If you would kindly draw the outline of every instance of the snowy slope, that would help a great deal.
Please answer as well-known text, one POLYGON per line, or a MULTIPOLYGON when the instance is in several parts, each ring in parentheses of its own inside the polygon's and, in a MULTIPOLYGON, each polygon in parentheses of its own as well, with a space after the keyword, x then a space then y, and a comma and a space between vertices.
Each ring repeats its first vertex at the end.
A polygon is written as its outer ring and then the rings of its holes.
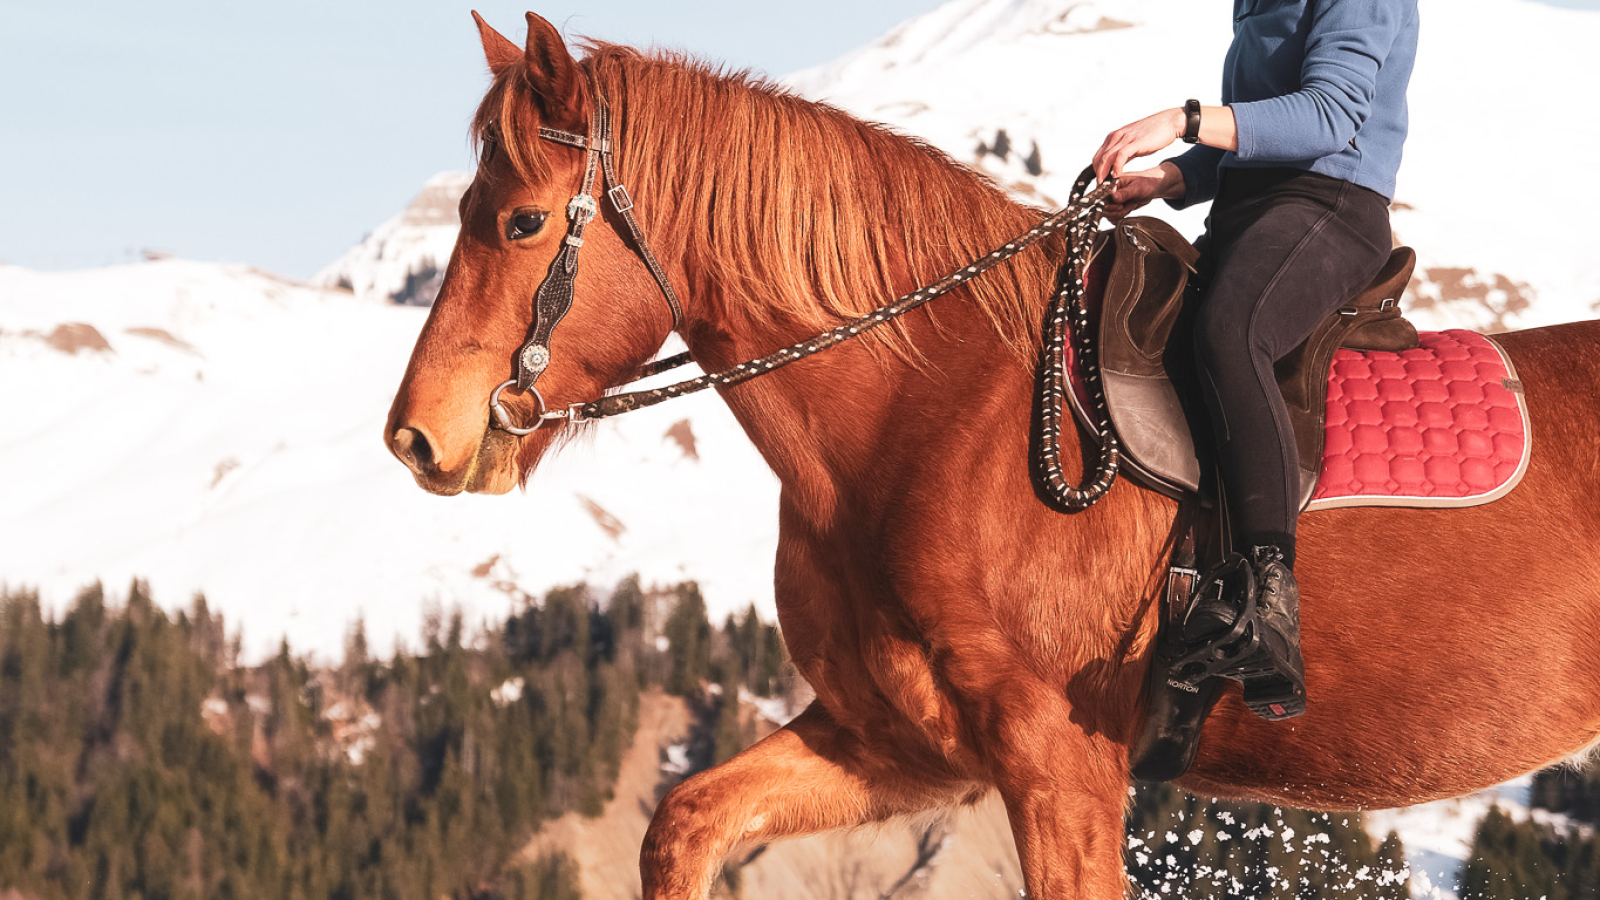
POLYGON ((1491 809, 1497 806, 1506 814, 1519 821, 1531 820, 1551 827, 1559 834, 1567 834, 1575 827, 1586 837, 1590 832, 1589 826, 1576 823, 1566 816, 1531 807, 1532 776, 1526 776, 1498 787, 1467 796, 1405 808, 1366 813, 1363 817, 1365 827, 1375 840, 1380 840, 1392 829, 1401 835, 1411 869, 1413 896, 1430 900, 1456 900, 1462 868, 1468 856, 1478 824, 1491 809))
POLYGON ((0 512, 0 580, 39 587, 58 603, 98 576, 119 593, 133 575, 149 576, 158 601, 181 607, 199 589, 243 631, 251 655, 272 651, 284 633, 297 649, 337 655, 350 622, 361 614, 379 647, 397 633, 414 640, 427 604, 462 605, 471 620, 513 607, 521 594, 586 577, 607 583, 636 570, 655 583, 699 578, 715 614, 756 602, 770 610, 776 483, 723 407, 709 395, 599 425, 591 446, 571 446, 539 471, 525 496, 436 498, 419 490, 380 439, 386 413, 427 310, 372 303, 246 268, 171 261, 76 273, 44 274, 0 266, 0 422, 0 471, 8 472, 0 512))
MULTIPOLYGON (((1412 307, 1439 300, 1454 301, 1416 315, 1422 324, 1519 327, 1591 317, 1600 298, 1600 260, 1588 246, 1594 230, 1580 215, 1600 204, 1600 182, 1572 169, 1600 146, 1600 117, 1583 113, 1596 80, 1588 48, 1600 40, 1600 12, 1558 8, 1526 0, 1421 0, 1423 37, 1410 97, 1413 127, 1399 186, 1394 224, 1399 238, 1420 250, 1424 281, 1412 307)), ((954 0, 833 63, 796 74, 787 81, 796 91, 921 136, 1043 205, 1058 205, 1109 130, 1194 95, 1210 104, 1219 100, 1221 62, 1232 33, 1225 3, 1188 0, 954 0), (1011 151, 1002 158, 992 152, 1003 129, 1011 151), (1036 145, 1038 175, 1027 171, 1036 145)), ((1173 213, 1161 206, 1160 213, 1193 235, 1201 229, 1201 212, 1173 213)))

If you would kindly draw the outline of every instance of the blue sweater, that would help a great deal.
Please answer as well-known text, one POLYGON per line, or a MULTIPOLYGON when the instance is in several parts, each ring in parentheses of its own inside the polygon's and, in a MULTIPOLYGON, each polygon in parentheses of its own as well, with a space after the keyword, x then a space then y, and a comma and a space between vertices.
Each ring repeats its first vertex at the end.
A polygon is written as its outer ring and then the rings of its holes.
POLYGON ((1233 109, 1238 129, 1238 150, 1229 152, 1201 145, 1172 160, 1184 174, 1186 192, 1176 209, 1216 198, 1220 167, 1288 167, 1314 171, 1369 188, 1392 199, 1408 126, 1406 95, 1419 39, 1417 0, 1234 0, 1235 36, 1224 62, 1222 101, 1233 109))

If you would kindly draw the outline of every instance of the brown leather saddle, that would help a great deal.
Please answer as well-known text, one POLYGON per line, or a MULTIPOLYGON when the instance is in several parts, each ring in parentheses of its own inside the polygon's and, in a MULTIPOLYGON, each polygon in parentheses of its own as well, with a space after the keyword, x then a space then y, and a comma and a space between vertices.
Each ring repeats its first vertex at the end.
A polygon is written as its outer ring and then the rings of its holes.
MULTIPOLYGON (((1192 391, 1189 320, 1198 291, 1195 277, 1199 251, 1171 226, 1155 218, 1130 218, 1100 235, 1096 265, 1107 267, 1099 311, 1098 338, 1101 375, 1112 424, 1123 447, 1125 463, 1142 481, 1173 497, 1200 491, 1209 441, 1195 441, 1193 434, 1207 426, 1195 416, 1202 409, 1192 391)), ((1290 409, 1301 469, 1302 507, 1308 503, 1317 484, 1322 462, 1329 369, 1338 348, 1399 352, 1419 346, 1417 330, 1400 314, 1399 302, 1417 263, 1414 250, 1398 247, 1373 283, 1322 323, 1310 337, 1276 365, 1277 380, 1290 409)))

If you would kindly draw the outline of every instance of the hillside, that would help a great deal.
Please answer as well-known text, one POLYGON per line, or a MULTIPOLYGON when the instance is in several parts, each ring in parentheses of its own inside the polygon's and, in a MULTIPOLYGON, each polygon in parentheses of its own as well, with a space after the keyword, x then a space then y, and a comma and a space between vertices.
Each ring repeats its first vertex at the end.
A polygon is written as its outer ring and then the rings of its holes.
MULTIPOLYGON (((928 821, 897 821, 876 827, 780 842, 753 853, 735 867, 739 896, 767 900, 854 900, 867 898, 937 900, 1017 894, 1022 881, 1003 808, 993 796, 978 806, 928 821)), ((683 699, 655 692, 641 698, 638 732, 623 759, 614 795, 597 819, 571 813, 545 825, 521 855, 527 861, 562 852, 576 862, 584 900, 636 900, 641 894, 638 871, 639 850, 649 819, 662 792, 679 779, 672 762, 696 733, 696 719, 683 699)), ((746 712, 766 730, 774 726, 751 706, 746 712)))
POLYGON ((541 467, 524 496, 439 498, 424 494, 386 451, 384 418, 427 310, 365 300, 240 266, 167 261, 73 273, 40 273, 0 266, 0 419, 13 424, 0 439, 0 466, 12 474, 0 512, 0 582, 40 587, 47 603, 60 604, 95 577, 119 591, 134 575, 149 578, 156 595, 180 604, 200 590, 246 634, 246 656, 263 659, 285 635, 296 649, 332 656, 355 620, 363 617, 375 647, 414 642, 427 606, 460 607, 470 623, 498 615, 552 586, 586 579, 607 584, 637 570, 648 583, 700 580, 718 617, 756 601, 769 607, 776 484, 727 411, 708 394, 596 426, 591 436, 541 467))

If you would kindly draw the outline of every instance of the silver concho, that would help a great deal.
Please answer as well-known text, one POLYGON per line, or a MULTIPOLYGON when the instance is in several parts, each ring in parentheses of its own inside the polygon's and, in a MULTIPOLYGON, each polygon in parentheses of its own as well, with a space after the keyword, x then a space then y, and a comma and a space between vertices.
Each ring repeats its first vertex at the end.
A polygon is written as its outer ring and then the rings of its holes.
POLYGON ((598 205, 594 198, 587 194, 577 194, 570 200, 567 209, 568 220, 576 220, 580 218, 586 223, 594 218, 598 212, 598 205))
POLYGON ((550 362, 550 352, 547 347, 537 344, 528 344, 521 352, 520 363, 524 371, 535 374, 540 373, 546 369, 550 362))

